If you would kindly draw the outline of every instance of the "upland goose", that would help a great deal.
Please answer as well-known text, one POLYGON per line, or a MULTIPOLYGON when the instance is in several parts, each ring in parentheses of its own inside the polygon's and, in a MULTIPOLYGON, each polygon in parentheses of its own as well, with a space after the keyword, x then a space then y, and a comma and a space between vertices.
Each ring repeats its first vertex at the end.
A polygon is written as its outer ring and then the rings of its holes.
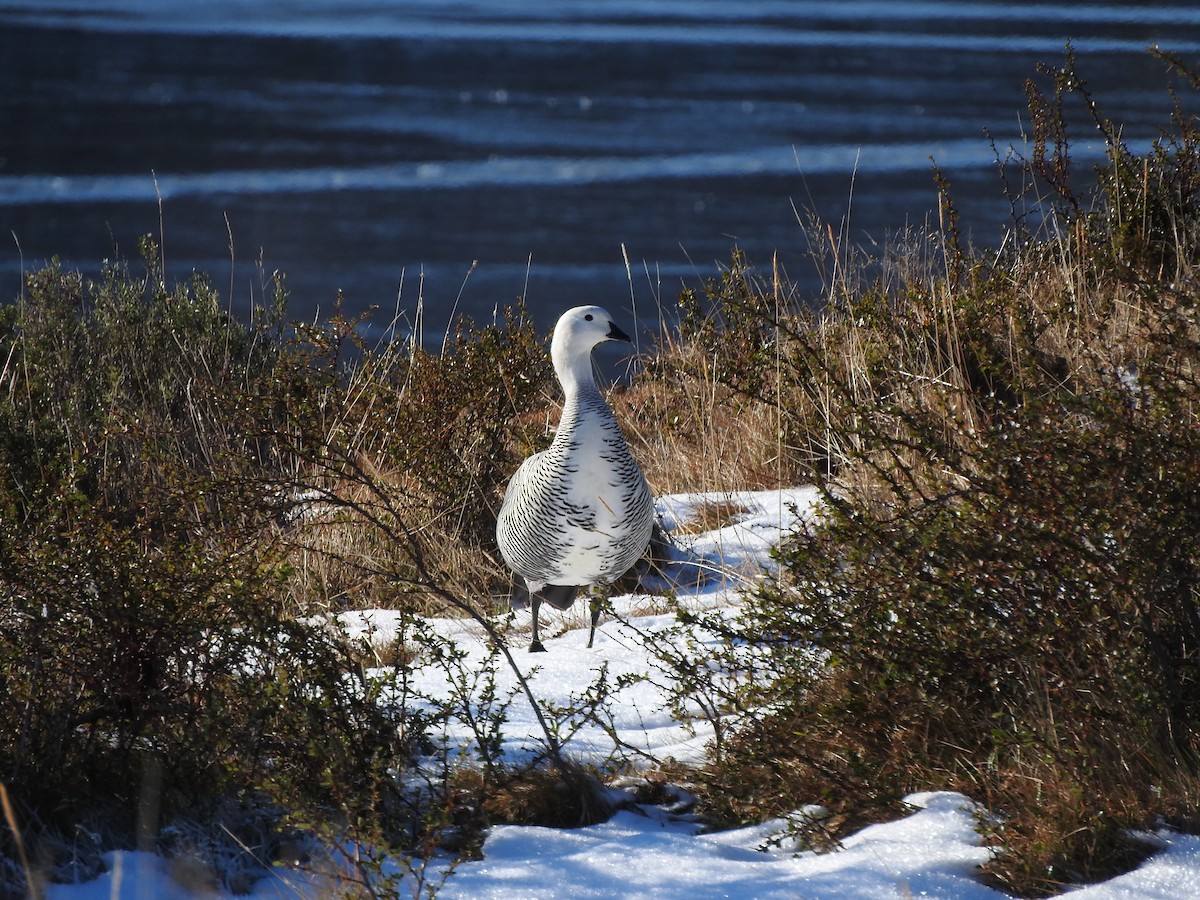
MULTIPOLYGON (((621 576, 637 562, 647 548, 654 521, 653 499, 643 473, 632 456, 613 413, 596 386, 593 370, 592 349, 609 340, 631 341, 602 307, 584 306, 566 311, 556 324, 551 345, 551 360, 566 397, 558 430, 549 448, 526 459, 510 479, 497 521, 497 541, 504 560, 524 583, 532 609, 531 652, 545 651, 538 633, 538 610, 542 601, 564 611, 574 603, 579 587, 590 585, 597 591, 621 576)), ((592 645, 601 608, 593 597, 588 647, 592 645)))

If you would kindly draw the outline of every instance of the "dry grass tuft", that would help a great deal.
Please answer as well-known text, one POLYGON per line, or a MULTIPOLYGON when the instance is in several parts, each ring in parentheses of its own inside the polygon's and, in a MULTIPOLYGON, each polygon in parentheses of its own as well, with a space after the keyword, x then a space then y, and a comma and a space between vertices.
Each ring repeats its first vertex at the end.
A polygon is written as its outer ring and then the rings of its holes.
POLYGON ((749 511, 745 505, 732 500, 717 497, 703 501, 692 508, 690 517, 677 525, 676 532, 682 534, 694 534, 715 531, 736 523, 749 511))

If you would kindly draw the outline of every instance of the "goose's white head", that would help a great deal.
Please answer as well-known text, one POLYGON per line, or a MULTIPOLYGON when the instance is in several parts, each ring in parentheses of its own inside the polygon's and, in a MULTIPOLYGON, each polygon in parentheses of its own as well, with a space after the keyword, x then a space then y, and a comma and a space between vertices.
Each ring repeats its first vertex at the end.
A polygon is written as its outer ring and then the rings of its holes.
POLYGON ((592 368, 591 351, 599 344, 612 340, 631 342, 630 337, 616 325, 607 311, 598 306, 581 306, 569 310, 562 315, 555 326, 551 346, 551 356, 555 370, 564 387, 594 383, 592 368))

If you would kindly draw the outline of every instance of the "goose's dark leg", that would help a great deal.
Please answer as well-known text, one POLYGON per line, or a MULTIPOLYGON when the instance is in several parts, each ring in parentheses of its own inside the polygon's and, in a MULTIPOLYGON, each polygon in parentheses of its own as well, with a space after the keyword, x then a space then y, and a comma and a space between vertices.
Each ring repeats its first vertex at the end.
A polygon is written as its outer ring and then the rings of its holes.
POLYGON ((594 595, 589 598, 590 618, 590 627, 587 648, 592 649, 596 630, 602 611, 602 602, 594 595))
POLYGON ((529 652, 546 652, 546 649, 539 639, 539 626, 538 617, 541 600, 537 592, 530 592, 530 602, 532 614, 532 640, 529 648, 529 652))
POLYGON ((595 583, 590 586, 589 595, 590 628, 587 646, 590 650, 593 646, 596 630, 602 614, 608 607, 609 597, 608 584, 595 583))

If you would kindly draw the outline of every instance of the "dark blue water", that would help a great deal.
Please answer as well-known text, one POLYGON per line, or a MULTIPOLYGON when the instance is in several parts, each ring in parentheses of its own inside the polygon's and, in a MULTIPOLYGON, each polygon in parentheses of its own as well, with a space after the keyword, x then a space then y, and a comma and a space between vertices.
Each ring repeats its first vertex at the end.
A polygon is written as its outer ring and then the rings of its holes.
MULTIPOLYGON (((135 256, 139 234, 161 235, 170 276, 207 271, 240 312, 262 300, 264 281, 277 269, 287 273, 297 316, 329 308, 340 289, 350 309, 425 306, 433 332, 457 309, 484 321, 523 293, 541 322, 577 302, 599 302, 653 324, 655 303, 713 274, 735 244, 766 268, 774 258, 814 294, 820 290, 798 219, 811 211, 868 247, 929 216, 937 203, 930 157, 948 174, 975 241, 994 241, 1009 216, 985 129, 1002 145, 1020 144, 1026 127, 1023 84, 1041 61, 1058 64, 1070 39, 1096 97, 1134 143, 1156 135, 1170 108, 1163 65, 1144 52, 1154 42, 1200 63, 1200 7, 1193 3, 787 2, 783 0, 419 0, 259 0, 0 0, 0 299, 18 295, 21 273, 56 255, 90 274, 106 259, 135 256)), ((1074 136, 1082 148, 1096 137, 1081 112, 1074 136)))

